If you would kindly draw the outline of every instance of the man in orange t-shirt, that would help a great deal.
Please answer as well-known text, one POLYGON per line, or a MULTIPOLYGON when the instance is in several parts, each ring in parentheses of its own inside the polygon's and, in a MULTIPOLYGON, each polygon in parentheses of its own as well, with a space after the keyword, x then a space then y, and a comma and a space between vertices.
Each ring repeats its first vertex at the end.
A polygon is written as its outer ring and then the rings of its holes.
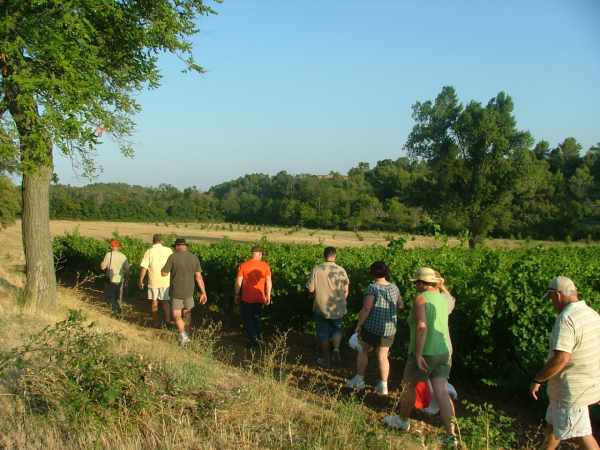
POLYGON ((271 303, 271 291, 272 287, 271 270, 267 262, 262 260, 263 252, 262 248, 258 246, 254 246, 251 251, 253 257, 239 266, 234 288, 235 292, 235 300, 236 304, 240 304, 240 312, 249 342, 249 347, 256 347, 261 337, 260 322, 263 304, 268 305, 271 303))

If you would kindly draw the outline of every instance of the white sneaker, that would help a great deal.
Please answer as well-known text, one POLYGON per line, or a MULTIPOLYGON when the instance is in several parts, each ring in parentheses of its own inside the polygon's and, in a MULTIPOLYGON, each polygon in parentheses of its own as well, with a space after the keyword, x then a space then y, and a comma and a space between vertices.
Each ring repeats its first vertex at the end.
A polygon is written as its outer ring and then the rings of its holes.
POLYGON ((364 379, 363 377, 357 374, 351 379, 346 381, 346 387, 356 390, 361 390, 365 388, 365 384, 364 379))
POLYGON ((180 344, 182 347, 189 343, 191 341, 188 335, 186 334, 181 334, 179 340, 180 344))
POLYGON ((388 389, 387 382, 379 381, 375 388, 376 392, 381 395, 386 396, 388 395, 388 389))
POLYGON ((439 409, 436 404, 432 401, 428 407, 421 410, 423 413, 434 416, 438 414, 440 410, 439 409))
POLYGON ((397 415, 393 415, 384 417, 383 421, 385 425, 389 426, 391 428, 398 429, 407 433, 410 429, 410 423, 409 419, 403 420, 397 415))

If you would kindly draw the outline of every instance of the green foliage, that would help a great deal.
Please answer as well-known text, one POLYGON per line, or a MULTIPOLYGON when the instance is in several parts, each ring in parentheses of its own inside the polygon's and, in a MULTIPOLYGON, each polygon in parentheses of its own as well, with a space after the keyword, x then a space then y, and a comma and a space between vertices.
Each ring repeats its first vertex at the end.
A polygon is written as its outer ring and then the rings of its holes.
POLYGON ((93 184, 83 187, 56 185, 51 187, 50 213, 54 219, 121 220, 172 223, 177 222, 228 221, 230 231, 256 231, 256 225, 284 225, 290 235, 304 227, 355 230, 374 229, 429 234, 445 240, 450 235, 458 236, 462 243, 479 244, 488 232, 491 236, 548 239, 600 239, 600 146, 592 147, 585 156, 576 156, 569 146, 580 146, 571 137, 554 149, 542 140, 531 150, 514 151, 510 169, 525 171, 527 176, 512 176, 508 181, 486 176, 480 180, 482 187, 475 190, 488 192, 479 206, 467 207, 465 197, 458 200, 454 197, 464 195, 463 170, 459 156, 444 163, 449 167, 435 169, 442 161, 381 160, 372 168, 362 162, 345 176, 335 173, 326 176, 277 174, 273 176, 258 174, 248 175, 213 187, 206 193, 194 187, 181 190, 169 185, 145 188, 121 183, 93 184), (507 184, 501 201, 495 202, 492 183, 507 184), (483 228, 474 230, 472 225, 477 219, 483 228), (570 157, 558 157, 566 151, 570 157))
POLYGON ((463 404, 470 415, 457 418, 460 431, 461 439, 468 449, 474 450, 483 449, 505 449, 514 448, 517 443, 517 436, 514 430, 514 419, 506 415, 501 411, 495 409, 493 405, 486 403, 479 405, 471 403, 463 400, 463 404))
POLYGON ((29 342, 9 353, 0 355, 0 369, 5 375, 12 370, 15 381, 13 388, 15 394, 25 400, 32 413, 56 418, 57 413, 65 416, 58 419, 74 422, 81 420, 111 421, 120 412, 125 410, 131 413, 141 412, 153 394, 155 375, 141 357, 132 354, 122 355, 113 352, 114 343, 119 339, 117 334, 98 331, 93 323, 86 323, 81 311, 72 311, 67 319, 48 327, 30 338, 29 342))
POLYGON ((445 220, 447 216, 469 230, 472 235, 470 245, 475 245, 480 238, 484 237, 502 221, 510 220, 512 198, 521 186, 520 179, 528 177, 529 165, 535 164, 535 159, 528 157, 533 140, 530 135, 517 129, 512 100, 506 93, 501 92, 484 106, 471 100, 465 107, 460 103, 453 87, 444 87, 434 102, 417 102, 413 107, 413 118, 416 123, 409 136, 406 146, 412 156, 426 161, 431 170, 429 181, 432 192, 437 194, 430 199, 429 205, 437 210, 440 217, 445 220))
POLYGON ((203 71, 192 59, 191 36, 198 31, 196 17, 214 12, 200 0, 158 0, 150 2, 108 2, 101 0, 79 0, 66 2, 44 1, 29 2, 13 1, 3 2, 0 26, 1 71, 0 88, 0 113, 7 111, 18 126, 22 146, 13 146, 15 151, 23 151, 19 169, 23 172, 33 171, 40 166, 52 166, 52 152, 47 149, 54 146, 64 154, 81 160, 84 172, 91 173, 94 169, 94 147, 99 143, 102 132, 107 129, 118 141, 125 155, 131 154, 129 143, 124 139, 133 129, 132 115, 140 109, 132 93, 148 87, 157 88, 160 80, 157 53, 168 52, 181 56, 186 70, 203 71))
POLYGON ((16 188, 8 177, 0 175, 0 229, 12 224, 21 210, 20 194, 17 188, 16 188))
MULTIPOLYGON (((542 298, 549 279, 559 274, 571 277, 576 283, 582 296, 596 308, 600 308, 600 284, 597 275, 600 270, 600 247, 531 248, 511 250, 448 248, 403 250, 398 244, 390 247, 345 248, 338 251, 338 262, 346 269, 352 283, 345 325, 350 326, 362 304, 363 291, 370 281, 368 268, 374 260, 384 260, 390 267, 393 281, 397 284, 406 300, 410 301, 416 294, 410 278, 418 266, 430 265, 443 274, 457 300, 457 307, 451 318, 451 330, 455 349, 454 360, 457 365, 474 375, 501 385, 526 382, 546 357, 547 339, 555 316, 550 302, 542 298)), ((319 246, 278 244, 262 241, 273 272, 273 305, 267 308, 266 323, 273 327, 306 329, 311 317, 311 300, 306 296, 304 287, 312 266, 321 261, 323 248, 319 246)), ((210 304, 229 314, 233 311, 232 284, 238 265, 250 256, 250 244, 239 244, 224 240, 209 246, 192 244, 189 249, 200 257, 210 304)), ((54 242, 55 256, 62 261, 63 270, 82 271, 95 271, 109 245, 101 241, 76 235, 57 237, 54 242)), ((121 237, 123 251, 133 264, 133 277, 138 277, 138 265, 148 245, 139 240, 121 237)), ((398 340, 395 351, 404 352, 406 343, 398 340)), ((402 320, 406 319, 406 309, 401 315, 402 320)))

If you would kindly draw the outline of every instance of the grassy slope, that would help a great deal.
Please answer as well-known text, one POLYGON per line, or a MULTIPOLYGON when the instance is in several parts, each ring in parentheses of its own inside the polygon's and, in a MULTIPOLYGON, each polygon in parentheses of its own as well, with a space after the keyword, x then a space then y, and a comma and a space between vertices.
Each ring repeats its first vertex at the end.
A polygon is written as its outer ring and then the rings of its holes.
MULTIPOLYGON (((53 449, 78 448, 142 449, 157 448, 166 449, 351 448, 422 448, 420 435, 404 436, 383 429, 370 410, 355 400, 341 399, 337 393, 328 393, 318 396, 297 389, 285 375, 276 371, 274 361, 278 358, 277 351, 257 358, 247 369, 237 369, 213 358, 213 338, 208 334, 197 337, 191 349, 181 350, 171 336, 112 319, 85 302, 80 293, 67 289, 60 289, 60 305, 50 312, 17 306, 22 278, 18 271, 22 258, 18 246, 4 241, 8 250, 0 259, 0 352, 8 352, 23 345, 29 337, 49 325, 65 319, 69 309, 81 310, 89 321, 95 322, 99 331, 118 332, 121 338, 111 351, 116 355, 131 354, 173 377, 178 387, 176 392, 154 397, 142 411, 133 412, 123 408, 111 421, 100 423, 76 415, 76 424, 61 407, 60 399, 53 398, 59 406, 46 414, 34 413, 15 385, 17 377, 27 373, 26 369, 11 372, 0 384, 0 448, 36 449, 40 448, 53 449)), ((28 375, 37 381, 41 375, 34 371, 28 375)))

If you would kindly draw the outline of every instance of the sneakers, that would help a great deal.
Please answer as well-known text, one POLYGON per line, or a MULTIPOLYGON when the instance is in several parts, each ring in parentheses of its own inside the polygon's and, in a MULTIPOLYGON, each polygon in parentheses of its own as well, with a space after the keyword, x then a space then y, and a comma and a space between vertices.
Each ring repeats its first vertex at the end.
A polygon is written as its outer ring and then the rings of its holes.
POLYGON ((365 384, 364 379, 363 377, 357 374, 351 379, 346 381, 346 387, 356 390, 361 390, 365 388, 365 384))
POLYGON ((183 347, 185 346, 191 341, 189 337, 185 332, 184 334, 180 334, 179 341, 180 345, 183 347))
POLYGON ((332 351, 331 356, 332 362, 337 363, 341 363, 341 356, 339 348, 334 348, 332 351))
POLYGON ((383 420, 384 424, 391 428, 397 429, 404 432, 408 432, 410 429, 410 423, 409 419, 403 419, 396 415, 386 416, 383 420))
POLYGON ((387 382, 379 381, 380 382, 376 385, 375 390, 378 394, 385 396, 389 395, 388 394, 388 389, 387 382))

